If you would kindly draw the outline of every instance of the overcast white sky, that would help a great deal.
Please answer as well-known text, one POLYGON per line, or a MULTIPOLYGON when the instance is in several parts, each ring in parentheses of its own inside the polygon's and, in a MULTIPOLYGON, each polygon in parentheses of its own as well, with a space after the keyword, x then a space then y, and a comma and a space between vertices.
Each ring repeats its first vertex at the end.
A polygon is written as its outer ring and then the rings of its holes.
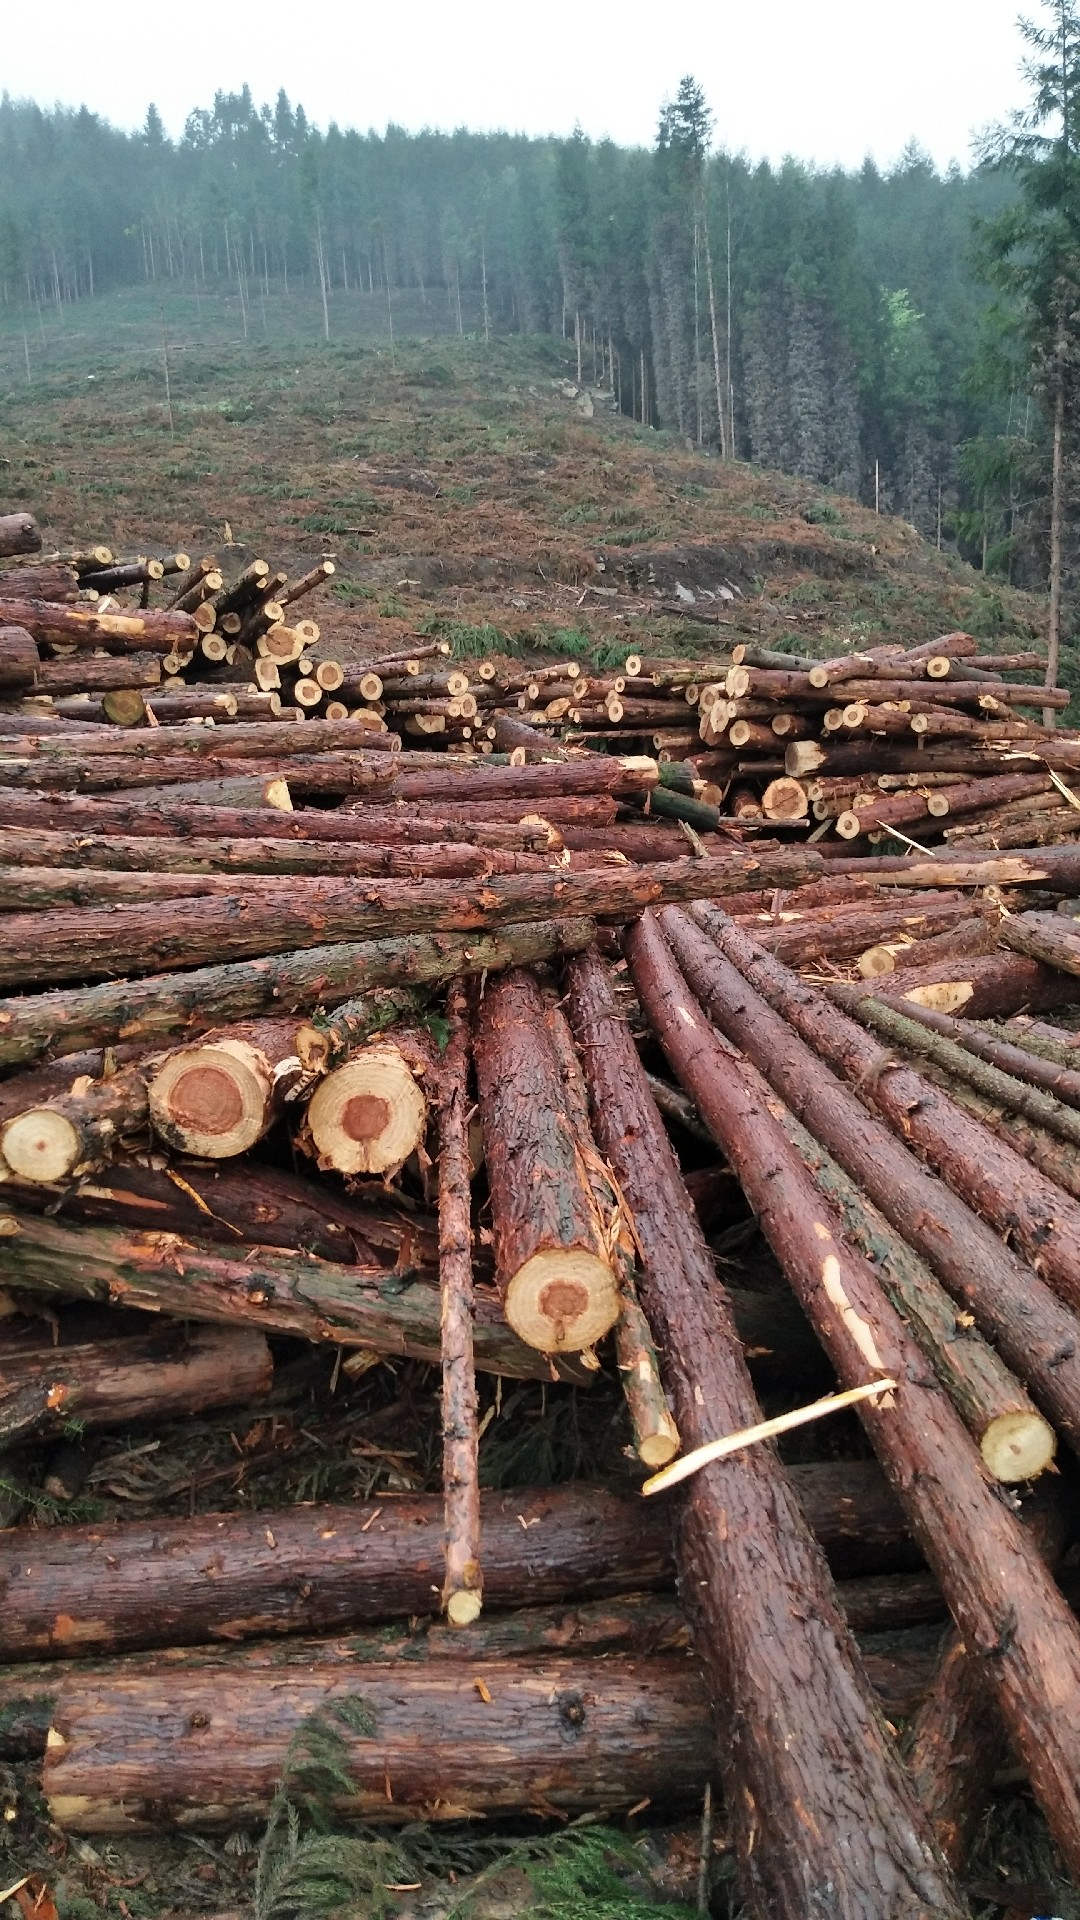
POLYGON ((281 0, 190 0, 181 8, 146 7, 144 0, 99 0, 90 27, 83 0, 56 0, 37 17, 42 29, 4 35, 0 86, 16 96, 88 106, 124 126, 138 125, 153 98, 174 136, 192 107, 210 104, 215 87, 237 89, 247 80, 260 103, 283 86, 317 123, 382 129, 390 119, 413 131, 426 125, 566 134, 579 122, 588 134, 627 143, 650 143, 660 102, 689 70, 699 79, 716 114, 718 144, 776 161, 788 153, 824 165, 857 166, 868 152, 887 166, 913 137, 943 166, 970 163, 972 135, 1005 116, 1022 98, 1017 12, 1039 13, 1036 0, 893 0, 652 0, 604 9, 573 0, 548 0, 526 7, 518 0, 328 0, 306 9, 281 0))

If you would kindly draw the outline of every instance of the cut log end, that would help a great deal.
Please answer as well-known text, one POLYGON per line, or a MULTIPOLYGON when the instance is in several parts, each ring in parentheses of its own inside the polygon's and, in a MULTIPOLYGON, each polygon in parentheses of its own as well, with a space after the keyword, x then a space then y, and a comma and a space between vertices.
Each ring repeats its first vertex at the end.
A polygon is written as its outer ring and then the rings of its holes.
POLYGON ((620 1309, 616 1280, 611 1267, 598 1256, 582 1249, 552 1248, 535 1253, 509 1280, 503 1308, 509 1325, 527 1345, 547 1353, 579 1351, 592 1346, 614 1326, 620 1309))
POLYGON ((1030 1412, 1015 1412, 1000 1415, 987 1428, 980 1441, 980 1451, 988 1470, 999 1482, 1014 1483, 1036 1478, 1052 1465, 1056 1449, 1055 1431, 1043 1417, 1030 1412))
POLYGON ((267 1075, 259 1072, 256 1063, 215 1046, 189 1048, 167 1058, 149 1086, 150 1113, 156 1130, 170 1145, 200 1157, 225 1158, 241 1153, 256 1143, 265 1129, 269 1086, 267 1075))
POLYGON ((17 1177, 36 1183, 52 1183, 65 1178, 79 1162, 82 1142, 77 1129, 67 1116, 43 1106, 15 1116, 0 1133, 0 1155, 11 1173, 17 1177))
POLYGON ((446 1618, 450 1627, 463 1628, 472 1625, 479 1617, 482 1611, 482 1593, 476 1588, 462 1588, 455 1591, 448 1596, 445 1603, 446 1618))
POLYGON ((427 1103, 408 1066, 394 1047, 374 1046, 328 1075, 316 1090, 308 1106, 306 1126, 319 1165, 346 1174, 379 1174, 398 1169, 423 1140, 427 1121, 427 1103))
POLYGON ((669 1413, 661 1413, 654 1431, 639 1436, 636 1449, 639 1458, 647 1467, 656 1468, 667 1465, 679 1451, 680 1438, 677 1426, 669 1413))

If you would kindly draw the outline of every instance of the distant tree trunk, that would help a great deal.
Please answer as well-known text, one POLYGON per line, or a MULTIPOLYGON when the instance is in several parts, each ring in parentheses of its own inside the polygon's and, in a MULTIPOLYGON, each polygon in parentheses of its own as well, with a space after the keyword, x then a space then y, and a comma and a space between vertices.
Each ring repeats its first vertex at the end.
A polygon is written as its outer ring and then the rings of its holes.
POLYGON ((701 383, 700 316, 699 281, 700 251, 701 240, 698 217, 695 212, 693 243, 693 319, 694 341, 694 386, 696 413, 696 444, 700 447, 703 443, 703 417, 701 383))
MULTIPOLYGON (((1063 571, 1064 473, 1065 362, 1067 340, 1063 302, 1059 312, 1054 371, 1054 412, 1050 556, 1050 603, 1047 665, 1044 685, 1056 685, 1059 670, 1062 615, 1063 571)), ((1056 725, 1054 710, 1043 709, 1042 720, 1045 727, 1056 725)))
POLYGON ((321 228, 321 218, 317 210, 316 255, 324 323, 324 338, 329 342, 330 336, 325 261, 321 228))
MULTIPOLYGON (((714 282, 708 224, 703 189, 701 210, 704 243, 714 372, 721 457, 726 460, 731 457, 731 445, 727 428, 728 409, 722 385, 714 282)), ((728 254, 728 363, 730 379, 730 225, 729 221, 728 254)))
MULTIPOLYGON (((481 273, 483 320, 485 345, 490 345, 490 321, 488 301, 486 265, 486 237, 481 235, 481 273)), ((579 382, 581 377, 580 356, 580 331, 578 327, 578 374, 579 382)))
POLYGON ((574 333, 576 356, 576 369, 577 383, 581 386, 583 378, 582 355, 582 334, 580 313, 575 307, 574 322, 574 333))

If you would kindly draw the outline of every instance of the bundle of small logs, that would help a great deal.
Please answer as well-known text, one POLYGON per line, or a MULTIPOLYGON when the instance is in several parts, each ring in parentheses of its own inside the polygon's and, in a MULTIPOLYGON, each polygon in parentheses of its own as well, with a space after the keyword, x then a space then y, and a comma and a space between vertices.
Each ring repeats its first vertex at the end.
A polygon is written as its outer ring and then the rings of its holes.
MULTIPOLYGON (((711 1795, 749 1907, 764 1920, 964 1915, 967 1853, 1001 1770, 1027 1779, 1071 1874, 1080 1877, 1080 1493, 1080 931, 1080 835, 1037 831, 1022 847, 988 829, 928 852, 869 846, 872 818, 827 852, 746 826, 701 761, 555 745, 507 703, 486 755, 447 725, 440 754, 349 716, 280 734, 237 710, 225 734, 164 711, 146 725, 28 710, 58 666, 99 673, 194 643, 209 570, 183 592, 191 607, 127 612, 28 595, 0 637, 6 699, 0 744, 0 1443, 47 1455, 62 1496, 69 1434, 261 1402, 288 1343, 332 1346, 346 1371, 411 1357, 440 1378, 443 1493, 46 1527, 30 1515, 0 1535, 0 1758, 38 1768, 51 1819, 75 1834, 250 1828, 265 1816, 298 1731, 319 1711, 353 1700, 341 1815, 383 1821, 694 1811, 711 1795), (477 1372, 566 1390, 619 1380, 634 1460, 623 1481, 481 1491, 477 1372), (852 1397, 863 1437, 843 1456, 785 1468, 774 1435, 821 1408, 799 1403, 833 1386, 852 1397), (776 1286, 728 1286, 713 1229, 755 1218, 776 1286)), ((1027 733, 1072 818, 1069 735, 1027 733)), ((376 670, 378 722, 437 718, 376 670)), ((953 635, 931 658, 971 660, 953 635)))

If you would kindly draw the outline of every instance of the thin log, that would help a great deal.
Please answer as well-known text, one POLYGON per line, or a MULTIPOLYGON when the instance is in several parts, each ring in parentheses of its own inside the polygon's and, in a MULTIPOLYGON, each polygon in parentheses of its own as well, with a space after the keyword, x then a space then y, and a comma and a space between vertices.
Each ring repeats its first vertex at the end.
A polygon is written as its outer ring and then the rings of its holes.
POLYGON ((734 1167, 757 1218, 847 1388, 884 1376, 899 1382, 894 1393, 860 1403, 859 1418, 941 1585, 951 1612, 989 1687, 1042 1808, 1067 1860, 1080 1864, 1080 1628, 1017 1520, 995 1496, 973 1443, 866 1261, 846 1245, 814 1183, 768 1110, 768 1084, 715 1033, 691 994, 650 915, 626 936, 634 984, 667 1054, 734 1167))
POLYGON ((474 1052, 492 1215, 493 1252, 507 1320, 523 1340, 545 1352, 576 1351, 591 1346, 615 1324, 619 1309, 618 1291, 604 1226, 575 1138, 546 1026, 540 991, 532 975, 519 969, 488 985, 477 1019, 474 1052))
POLYGON ((561 835, 545 821, 474 823, 376 811, 361 824, 359 817, 320 812, 294 813, 190 807, 158 808, 136 801, 85 801, 75 796, 42 798, 8 795, 0 800, 0 852, 6 863, 170 872, 225 871, 347 873, 374 848, 454 844, 486 846, 513 851, 554 851, 561 845, 561 835))
POLYGON ((969 1313, 985 1337, 1075 1449, 1080 1443, 1080 1339, 1077 1320, 1048 1286, 975 1212, 927 1169, 829 1068, 826 1036, 841 1016, 732 924, 705 908, 694 912, 719 949, 714 959, 673 931, 680 957, 714 1020, 768 1078, 782 1098, 969 1313))
POLYGON ((932 1011, 914 1008, 912 1018, 858 988, 837 981, 826 988, 832 1000, 859 1021, 907 1053, 928 1058, 952 1077, 966 1081, 988 1100, 1012 1110, 1075 1146, 1080 1146, 1080 1115, 1057 1099, 970 1052, 948 1034, 932 1024, 937 1018, 947 1022, 947 1016, 934 1015, 932 1011))
MULTIPOLYGON (((722 1759, 743 1890, 758 1913, 813 1914, 825 1884, 838 1916, 891 1908, 895 1913, 962 1912, 962 1905, 939 1870, 923 1821, 868 1689, 823 1569, 774 1453, 763 1448, 715 1463, 686 1484, 676 1507, 676 1552, 716 1713, 731 1712, 735 1737, 722 1759)), ((642 1300, 662 1351, 683 1443, 690 1448, 761 1418, 726 1304, 628 1032, 615 1011, 605 968, 590 956, 570 966, 570 1010, 586 1068, 597 1141, 609 1158, 631 1210, 643 1257, 642 1300)))
POLYGON ((335 1006, 378 987, 420 985, 508 965, 529 964, 587 945, 596 928, 590 919, 524 921, 501 934, 460 937, 428 934, 319 947, 272 958, 99 985, 0 1001, 0 1066, 26 1065, 47 1054, 64 1054, 121 1040, 155 1041, 176 1035, 191 1037, 213 1026, 278 1010, 310 1012, 321 1006, 335 1006))
POLYGON ((475 1303, 472 1262, 471 1195, 467 1085, 471 1038, 465 993, 459 984, 452 987, 447 999, 451 1030, 443 1066, 439 1119, 439 1250, 442 1348, 442 1425, 445 1562, 442 1602, 451 1626, 469 1626, 482 1609, 481 1518, 478 1452, 478 1415, 473 1336, 475 1303))
POLYGON ((256 1331, 161 1325, 148 1332, 112 1336, 103 1328, 97 1337, 64 1340, 61 1322, 61 1340, 43 1342, 38 1329, 31 1339, 16 1339, 8 1329, 0 1340, 0 1442, 9 1446, 33 1436, 59 1435, 69 1431, 71 1422, 93 1429, 151 1420, 161 1421, 214 1408, 252 1402, 270 1390, 274 1368, 265 1338, 256 1331))

